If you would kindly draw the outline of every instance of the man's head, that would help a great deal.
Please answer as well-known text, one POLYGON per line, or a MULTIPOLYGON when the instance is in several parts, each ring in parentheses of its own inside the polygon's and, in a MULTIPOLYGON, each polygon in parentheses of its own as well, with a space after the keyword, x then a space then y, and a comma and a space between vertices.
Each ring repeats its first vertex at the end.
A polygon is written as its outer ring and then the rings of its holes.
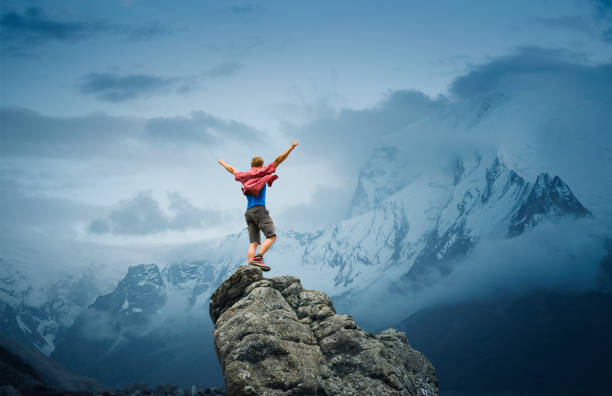
POLYGON ((253 167, 258 168, 262 167, 264 162, 263 158, 257 156, 252 158, 251 165, 253 167))

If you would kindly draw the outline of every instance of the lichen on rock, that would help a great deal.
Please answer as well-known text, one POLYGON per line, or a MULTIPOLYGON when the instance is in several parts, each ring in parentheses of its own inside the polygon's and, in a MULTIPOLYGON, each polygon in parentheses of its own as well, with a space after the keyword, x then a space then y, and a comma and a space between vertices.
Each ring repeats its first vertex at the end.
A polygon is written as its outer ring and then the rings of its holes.
POLYGON ((433 365, 419 352, 411 348, 404 333, 391 328, 376 335, 362 331, 350 315, 337 314, 330 298, 324 292, 304 289, 297 277, 285 276, 264 279, 260 269, 250 266, 241 266, 211 295, 210 314, 215 324, 214 337, 215 348, 224 374, 227 395, 406 395, 433 396, 438 395, 437 375, 433 365))

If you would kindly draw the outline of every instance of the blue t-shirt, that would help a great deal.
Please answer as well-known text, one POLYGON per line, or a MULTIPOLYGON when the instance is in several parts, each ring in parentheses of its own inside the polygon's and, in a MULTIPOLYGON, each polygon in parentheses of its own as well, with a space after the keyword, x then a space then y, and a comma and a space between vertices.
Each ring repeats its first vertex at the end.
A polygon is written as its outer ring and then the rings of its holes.
POLYGON ((260 191, 258 196, 253 195, 249 194, 246 194, 247 200, 247 209, 253 206, 261 205, 265 206, 266 187, 265 183, 263 187, 260 191))

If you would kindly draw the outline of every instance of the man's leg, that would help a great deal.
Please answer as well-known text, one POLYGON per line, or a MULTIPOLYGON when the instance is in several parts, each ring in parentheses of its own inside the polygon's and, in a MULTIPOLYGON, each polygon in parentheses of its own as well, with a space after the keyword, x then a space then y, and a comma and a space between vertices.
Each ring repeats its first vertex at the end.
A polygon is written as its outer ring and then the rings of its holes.
POLYGON ((260 214, 259 222, 258 226, 265 235, 266 239, 261 245, 259 252, 262 256, 269 250, 272 245, 276 240, 276 234, 274 224, 269 214, 269 211, 264 207, 262 207, 260 214))
POLYGON ((257 225, 252 216, 252 210, 248 209, 245 215, 247 224, 249 237, 248 260, 249 264, 253 260, 257 249, 260 243, 260 230, 257 225))
POLYGON ((248 251, 248 262, 250 262, 252 261, 255 254, 258 246, 259 246, 259 243, 255 242, 251 243, 250 243, 248 251))
POLYGON ((259 253, 262 255, 264 255, 266 251, 270 248, 275 241, 276 239, 276 235, 266 239, 262 244, 259 253))

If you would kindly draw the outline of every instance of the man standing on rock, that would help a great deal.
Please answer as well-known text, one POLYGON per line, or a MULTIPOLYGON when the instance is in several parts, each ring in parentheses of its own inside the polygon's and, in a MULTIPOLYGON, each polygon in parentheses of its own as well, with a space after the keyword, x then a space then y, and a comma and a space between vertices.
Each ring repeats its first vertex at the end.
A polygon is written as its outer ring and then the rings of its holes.
POLYGON ((273 174, 278 166, 287 158, 290 153, 299 143, 293 142, 289 148, 268 165, 263 166, 264 160, 260 157, 254 157, 251 162, 251 169, 246 172, 239 172, 233 167, 225 163, 223 159, 217 162, 235 176, 235 180, 242 183, 242 190, 247 199, 247 209, 245 215, 248 228, 249 238, 250 243, 248 251, 248 260, 249 264, 260 268, 265 271, 269 271, 270 267, 264 264, 263 256, 270 248, 276 239, 275 227, 268 211, 265 206, 266 188, 266 184, 271 187, 273 181, 279 177, 273 174), (260 230, 264 233, 266 239, 260 247, 259 253, 255 254, 258 246, 260 245, 260 230))

